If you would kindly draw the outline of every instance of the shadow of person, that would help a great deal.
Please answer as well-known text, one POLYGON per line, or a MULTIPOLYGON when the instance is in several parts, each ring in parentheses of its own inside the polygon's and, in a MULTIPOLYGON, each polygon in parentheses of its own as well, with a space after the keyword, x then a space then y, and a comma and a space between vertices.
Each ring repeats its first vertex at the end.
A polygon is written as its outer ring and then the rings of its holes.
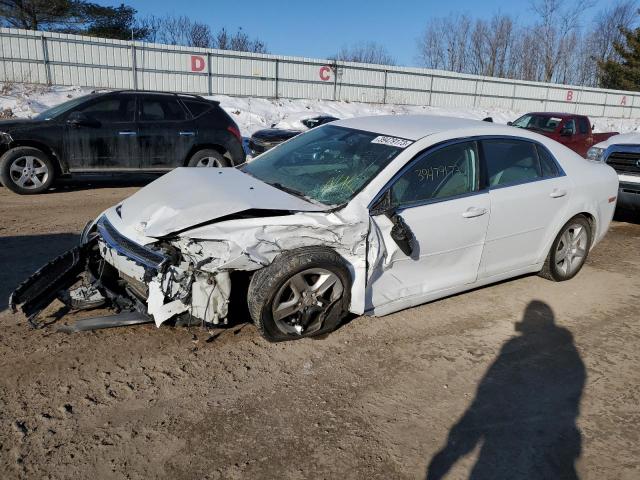
POLYGON ((586 377, 585 367, 574 344, 571 333, 566 329, 555 325, 553 311, 547 304, 540 301, 532 301, 527 307, 521 322, 517 323, 515 328, 520 334, 507 341, 479 384, 474 400, 462 417, 450 430, 446 445, 432 458, 427 470, 426 480, 442 479, 457 461, 480 445, 479 456, 468 478, 479 480, 490 479, 579 479, 574 465, 581 452, 581 435, 576 423, 579 412, 579 404, 586 377))

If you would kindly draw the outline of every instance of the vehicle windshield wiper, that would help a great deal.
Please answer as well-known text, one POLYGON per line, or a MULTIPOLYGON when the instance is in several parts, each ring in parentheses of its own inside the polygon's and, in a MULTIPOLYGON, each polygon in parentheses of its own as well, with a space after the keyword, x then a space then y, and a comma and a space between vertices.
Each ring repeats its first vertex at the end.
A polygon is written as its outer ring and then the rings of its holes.
POLYGON ((270 183, 268 184, 272 186, 288 193, 306 200, 309 200, 309 197, 308 197, 303 193, 299 191, 283 185, 280 183, 276 182, 274 183, 270 183))

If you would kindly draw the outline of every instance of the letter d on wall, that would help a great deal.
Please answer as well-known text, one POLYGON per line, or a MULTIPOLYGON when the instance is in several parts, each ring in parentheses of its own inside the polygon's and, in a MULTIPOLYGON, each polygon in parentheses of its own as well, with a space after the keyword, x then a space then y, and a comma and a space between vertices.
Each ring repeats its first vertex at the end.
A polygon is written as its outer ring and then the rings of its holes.
POLYGON ((204 70, 206 65, 206 63, 204 57, 200 56, 192 55, 191 58, 191 71, 194 72, 199 72, 204 70))

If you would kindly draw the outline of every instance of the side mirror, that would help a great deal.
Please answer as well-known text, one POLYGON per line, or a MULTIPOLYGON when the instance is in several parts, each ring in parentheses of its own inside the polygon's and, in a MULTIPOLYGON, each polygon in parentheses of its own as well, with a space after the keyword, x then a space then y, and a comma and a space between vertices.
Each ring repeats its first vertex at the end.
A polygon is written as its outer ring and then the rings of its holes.
POLYGON ((387 212, 388 218, 392 221, 393 225, 390 236, 396 243, 402 252, 407 256, 411 256, 413 252, 413 243, 414 237, 413 233, 402 217, 394 211, 387 212))
POLYGON ((82 112, 72 112, 67 119, 67 123, 75 127, 85 126, 92 127, 96 127, 101 124, 96 120, 92 119, 82 112))
POLYGON ((391 189, 388 189, 383 196, 371 210, 371 215, 385 215, 392 221, 393 225, 390 236, 396 243, 402 252, 407 256, 411 256, 413 252, 413 247, 414 235, 410 228, 403 219, 397 212, 391 201, 391 189))
POLYGON ((514 122, 511 121, 507 122, 507 124, 508 126, 512 126, 514 124, 512 123, 514 122))

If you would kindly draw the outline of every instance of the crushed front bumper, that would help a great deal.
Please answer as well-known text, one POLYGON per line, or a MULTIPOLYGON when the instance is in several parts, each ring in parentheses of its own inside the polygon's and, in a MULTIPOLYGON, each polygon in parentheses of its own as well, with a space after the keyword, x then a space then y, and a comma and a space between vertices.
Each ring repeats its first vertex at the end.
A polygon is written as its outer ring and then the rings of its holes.
POLYGON ((39 313, 58 297, 60 292, 70 287, 77 282, 87 267, 89 245, 85 244, 74 248, 64 253, 51 261, 38 270, 30 277, 19 285, 10 296, 9 305, 14 313, 20 308, 32 326, 36 326, 34 319, 39 313))
POLYGON ((14 312, 20 309, 27 317, 31 325, 36 327, 35 317, 57 298, 73 309, 87 309, 104 305, 112 307, 119 311, 137 311, 152 318, 158 326, 172 318, 187 315, 189 323, 200 322, 215 324, 226 323, 230 293, 230 278, 228 272, 203 272, 194 262, 169 256, 163 250, 141 245, 121 234, 104 215, 96 223, 92 234, 83 236, 83 244, 59 256, 44 266, 17 287, 10 297, 9 303, 14 312), (83 278, 82 286, 71 288, 83 278))

